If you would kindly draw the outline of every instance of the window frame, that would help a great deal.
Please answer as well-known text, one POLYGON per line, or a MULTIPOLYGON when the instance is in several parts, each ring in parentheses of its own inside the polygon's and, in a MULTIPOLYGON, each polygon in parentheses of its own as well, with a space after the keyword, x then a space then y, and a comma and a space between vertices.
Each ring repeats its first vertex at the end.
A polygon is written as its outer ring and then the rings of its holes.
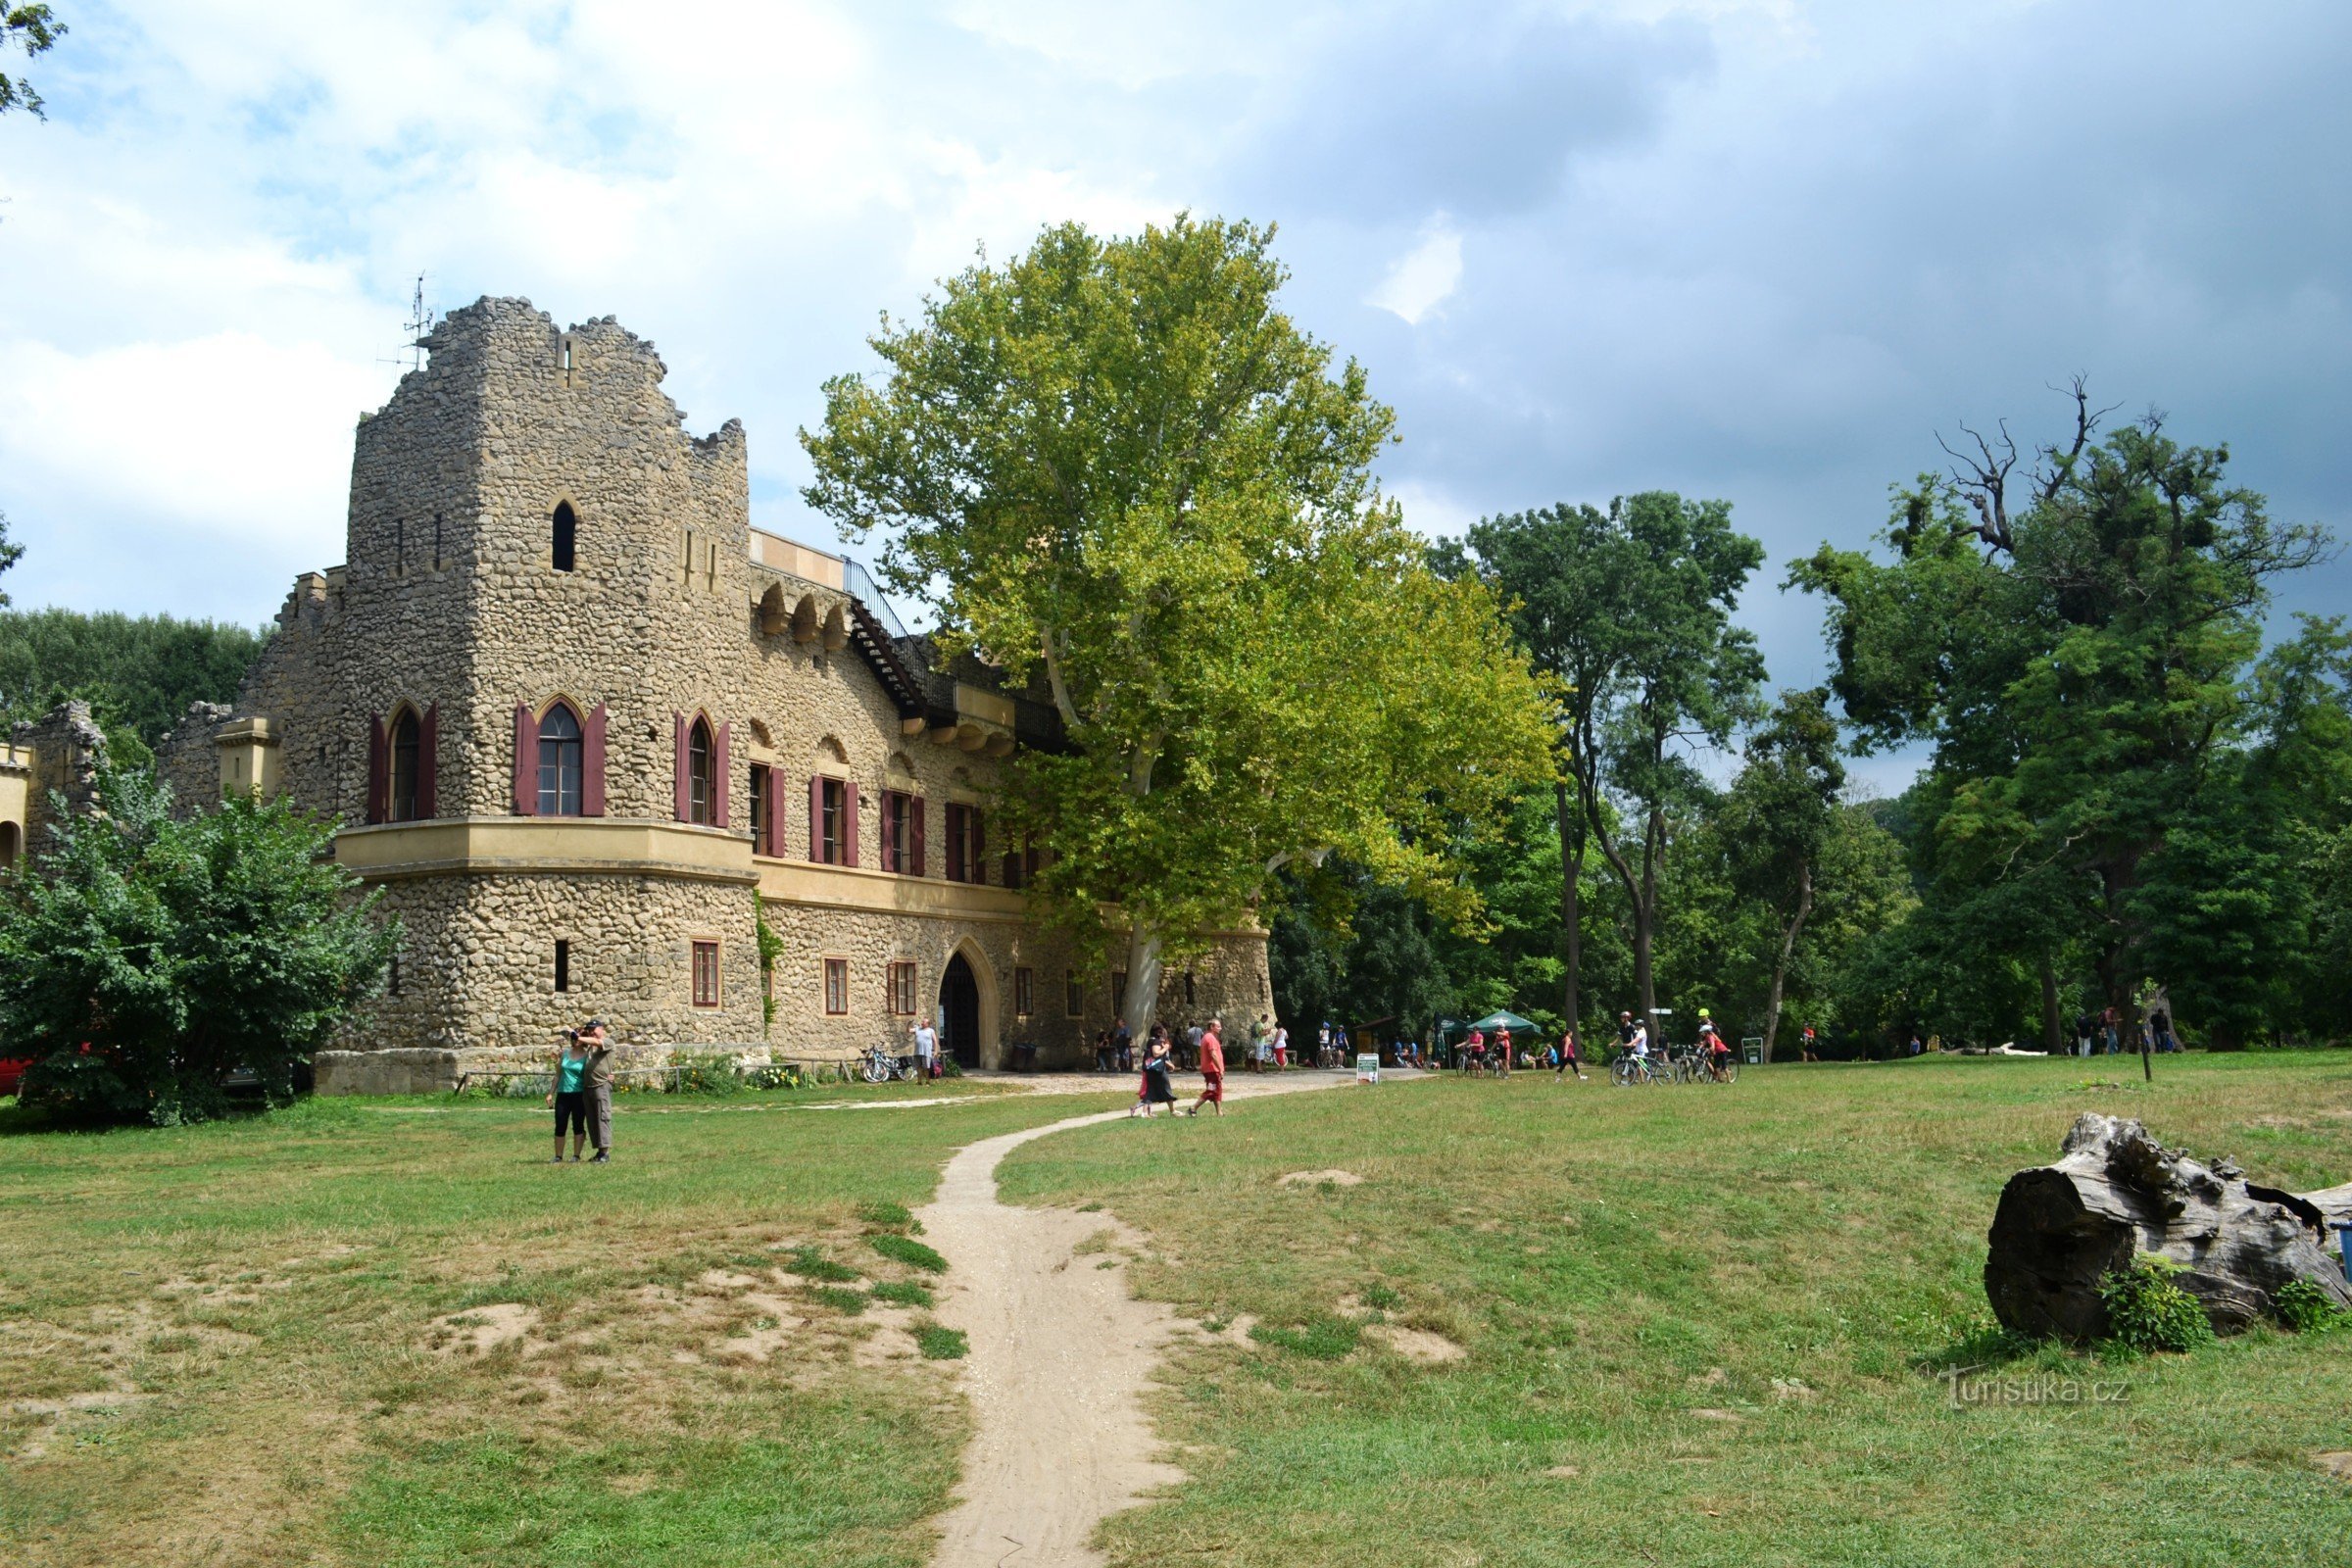
POLYGON ((840 1017, 849 1015, 849 959, 844 956, 821 956, 820 961, 820 985, 825 1016, 840 1017))
POLYGON ((704 1010, 723 1009, 723 970, 721 966, 721 941, 714 937, 698 937, 689 939, 690 956, 690 1006, 704 1010), (707 954, 709 960, 710 984, 707 1001, 704 983, 704 960, 707 954))
POLYGON ((842 866, 847 864, 848 855, 847 815, 848 808, 848 785, 847 780, 820 773, 818 790, 820 818, 817 828, 822 864, 842 866))
POLYGON ((1034 971, 1028 966, 1016 966, 1013 973, 1013 997, 1016 1019, 1029 1019, 1035 1015, 1034 971))
POLYGON ((421 715, 412 707, 403 707, 394 716, 386 741, 384 818, 387 822, 417 821, 423 764, 421 715), (407 757, 405 805, 402 789, 403 753, 407 757))
POLYGON ((559 699, 536 720, 533 776, 536 799, 536 816, 585 817, 586 749, 586 723, 569 702, 559 699), (574 731, 570 736, 549 736, 547 727, 561 712, 574 731), (569 809, 565 809, 566 753, 568 757, 568 782, 573 786, 569 809), (550 787, 551 748, 554 752, 554 786, 550 787))
POLYGON ((553 989, 556 994, 568 994, 571 989, 571 945, 569 939, 559 939, 555 941, 554 954, 553 989))
POLYGON ((916 1012, 916 964, 910 960, 891 960, 886 970, 886 998, 890 1015, 896 1017, 911 1017, 916 1012))
POLYGON ((697 713, 689 724, 687 736, 688 818, 690 826, 712 826, 715 815, 715 795, 713 786, 715 736, 706 716, 697 713))
POLYGON ((1066 968, 1065 973, 1065 1017, 1072 1019, 1082 1019, 1085 1015, 1084 1009, 1083 987, 1075 968, 1066 968))

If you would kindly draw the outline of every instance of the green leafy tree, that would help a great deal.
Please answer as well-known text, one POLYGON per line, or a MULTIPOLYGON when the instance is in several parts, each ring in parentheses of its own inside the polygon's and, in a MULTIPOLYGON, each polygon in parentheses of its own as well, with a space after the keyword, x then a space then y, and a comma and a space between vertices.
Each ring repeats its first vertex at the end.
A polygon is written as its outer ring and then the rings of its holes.
POLYGON ((1541 695, 1483 584, 1439 579, 1369 471, 1394 423, 1353 362, 1343 366, 1275 306, 1284 277, 1266 227, 1182 219, 1123 239, 1057 225, 1004 267, 979 264, 944 283, 916 323, 886 322, 870 341, 886 373, 829 380, 823 428, 802 435, 815 471, 805 497, 852 535, 888 529, 885 571, 900 590, 931 596, 947 645, 979 648, 1016 680, 1039 679, 1061 717, 1067 749, 1017 753, 1006 766, 998 817, 1054 852, 1031 890, 1039 915, 1102 946, 1125 942, 1125 1017, 1140 1029, 1153 1014, 1162 968, 1251 908, 1283 866, 1337 854, 1471 920, 1477 899, 1449 875, 1450 847, 1549 767, 1541 695))
POLYGON ((355 898, 357 878, 331 860, 334 825, 302 815, 283 803, 231 798, 216 811, 174 820, 168 791, 140 773, 111 772, 101 780, 102 814, 64 818, 36 873, 11 877, 0 901, 0 1055, 29 1058, 23 1101, 70 1120, 172 1123, 219 1114, 232 1071, 250 1070, 271 1103, 292 1098, 300 1071, 352 1010, 378 991, 397 938, 397 928, 375 920, 376 893, 355 898))
POLYGON ((0 612, 0 721, 32 718, 71 697, 87 700, 115 749, 118 763, 134 764, 182 717, 192 701, 231 702, 268 637, 245 627, 171 617, 46 609, 0 612))
POLYGON ((1764 1060, 1772 1061, 1789 968, 1815 902, 1817 870, 1835 821, 1837 801, 1845 784, 1838 725, 1829 711, 1827 690, 1785 693, 1768 721, 1747 737, 1745 763, 1722 804, 1723 830, 1733 849, 1731 885, 1769 924, 1772 943, 1762 1031, 1764 1060))
POLYGON ((1925 850, 1938 918, 1975 906, 1996 915, 2022 891, 2043 918, 2009 929, 2030 933, 2039 962, 1988 922, 1978 927, 1974 978, 1984 977, 1988 945, 2038 973, 2048 1031, 2051 950, 2074 947, 2084 954, 2096 998, 2132 1018, 2161 903, 2149 882, 2176 828, 2226 814, 2231 767, 2220 764, 2252 737, 2246 674, 2259 649, 2272 579, 2321 560, 2329 545, 2316 527, 2274 525, 2260 494, 2225 482, 2228 450, 2177 444, 2154 416, 2098 440, 2099 416, 2077 384, 2072 441, 2041 448, 2037 466, 2022 474, 2013 442, 1980 437, 1952 470, 1898 493, 1887 561, 1826 547, 1792 568, 1791 581, 1828 597, 1837 693, 1867 747, 1926 738, 1934 743, 1925 850))
MULTIPOLYGON (((24 554, 24 546, 10 540, 6 513, 0 513, 0 574, 4 574, 15 565, 24 554)), ((11 602, 5 591, 0 591, 0 609, 4 609, 11 602)))
POLYGON ((1514 635, 1558 693, 1553 739, 1560 758, 1554 799, 1561 846, 1562 998, 1568 1016, 1583 1014, 1582 872, 1592 846, 1618 878, 1630 911, 1635 989, 1645 1016, 1657 1002, 1654 974, 1660 890, 1673 823, 1686 819, 1703 782, 1689 760, 1692 748, 1722 745, 1750 711, 1763 670, 1752 636, 1728 618, 1747 578, 1764 560, 1761 545, 1732 528, 1727 502, 1689 502, 1669 492, 1649 492, 1614 501, 1608 510, 1568 505, 1483 520, 1446 565, 1483 575, 1512 606, 1514 635))
MULTIPOLYGON (((13 50, 22 50, 28 60, 48 51, 69 29, 56 20, 48 4, 24 4, 0 7, 0 58, 13 50)), ((45 119, 43 100, 24 77, 0 73, 0 115, 18 109, 31 114, 37 119, 45 119)))

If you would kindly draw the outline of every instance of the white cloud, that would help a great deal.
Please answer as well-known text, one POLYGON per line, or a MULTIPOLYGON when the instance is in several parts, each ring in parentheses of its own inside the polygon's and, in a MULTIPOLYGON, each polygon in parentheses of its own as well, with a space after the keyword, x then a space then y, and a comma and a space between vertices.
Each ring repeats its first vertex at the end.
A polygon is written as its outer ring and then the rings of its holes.
POLYGON ((1393 265, 1383 281, 1366 297, 1366 303, 1395 314, 1409 324, 1417 325, 1457 289, 1463 273, 1463 240, 1441 213, 1424 226, 1422 240, 1393 265))

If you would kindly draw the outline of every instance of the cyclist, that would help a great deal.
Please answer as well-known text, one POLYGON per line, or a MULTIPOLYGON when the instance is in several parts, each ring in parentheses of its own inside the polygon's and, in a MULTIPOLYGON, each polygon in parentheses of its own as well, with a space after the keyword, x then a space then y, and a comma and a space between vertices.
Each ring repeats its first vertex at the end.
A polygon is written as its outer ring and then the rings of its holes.
POLYGON ((1730 1044, 1721 1034, 1712 1020, 1709 1009, 1702 1007, 1699 1011, 1698 1046, 1705 1054, 1706 1065, 1711 1077, 1719 1081, 1726 1079, 1731 1052, 1730 1044))

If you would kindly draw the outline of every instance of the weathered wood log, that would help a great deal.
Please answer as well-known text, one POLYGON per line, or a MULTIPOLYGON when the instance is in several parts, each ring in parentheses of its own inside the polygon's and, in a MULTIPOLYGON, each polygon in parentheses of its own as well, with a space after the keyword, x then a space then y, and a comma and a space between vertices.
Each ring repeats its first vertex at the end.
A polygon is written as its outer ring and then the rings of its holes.
POLYGON ((2004 1187, 1989 1233, 1984 1287, 1997 1319, 2015 1332, 2085 1343, 2105 1336, 2109 1324, 2098 1287, 2110 1272, 2130 1267, 2138 1252, 2160 1253, 2182 1266, 2177 1282, 2200 1299, 2217 1333, 2231 1334, 2277 1312, 2277 1292, 2294 1278, 2310 1279, 2342 1306, 2352 1307, 2352 1297, 2326 1223, 2333 1214, 2352 1216, 2352 1185, 2301 1197, 2247 1182, 2232 1160, 2209 1167, 2153 1141, 2138 1121, 2085 1113, 2070 1129, 2055 1164, 2018 1172, 2004 1187))

